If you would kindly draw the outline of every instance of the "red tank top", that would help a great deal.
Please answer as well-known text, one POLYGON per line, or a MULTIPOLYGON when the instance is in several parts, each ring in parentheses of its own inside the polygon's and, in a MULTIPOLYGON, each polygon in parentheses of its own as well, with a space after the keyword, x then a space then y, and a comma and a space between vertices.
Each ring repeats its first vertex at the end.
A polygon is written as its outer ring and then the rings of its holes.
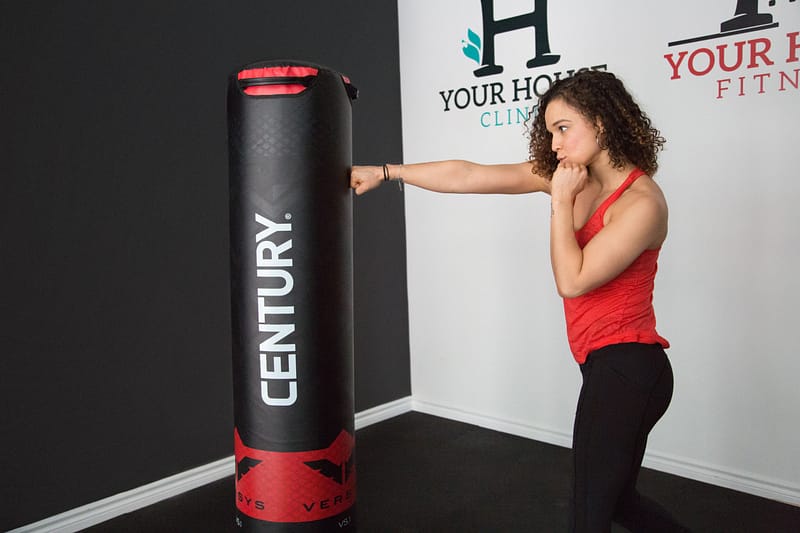
MULTIPOLYGON (((613 280, 578 297, 564 299, 564 305, 569 345, 576 361, 580 364, 584 363, 588 354, 592 351, 611 344, 634 342, 649 344, 660 344, 666 349, 670 343, 656 332, 656 322, 652 299, 659 249, 645 251, 629 266, 613 280)), ((603 202, 580 230, 576 231, 576 238, 581 250, 604 226, 604 213, 637 178, 645 173, 635 168, 618 189, 603 202)))

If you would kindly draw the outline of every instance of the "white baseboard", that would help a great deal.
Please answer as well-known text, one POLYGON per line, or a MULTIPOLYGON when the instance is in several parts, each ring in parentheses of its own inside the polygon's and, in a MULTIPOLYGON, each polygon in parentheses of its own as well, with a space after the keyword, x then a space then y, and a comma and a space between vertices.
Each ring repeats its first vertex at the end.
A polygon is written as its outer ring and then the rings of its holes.
MULTIPOLYGON (((704 464, 688 459, 656 452, 647 452, 642 465, 655 470, 773 500, 800 507, 800 486, 788 484, 782 480, 770 479, 713 465, 704 464)), ((572 436, 562 432, 466 411, 451 407, 439 405, 414 399, 411 404, 413 410, 502 432, 564 447, 571 447, 572 436)))
POLYGON ((683 458, 655 452, 647 452, 644 459, 643 465, 648 468, 721 487, 796 506, 800 506, 800 486, 788 484, 781 480, 768 478, 717 466, 698 462, 683 458))
MULTIPOLYGON (((234 457, 230 456, 177 475, 119 494, 13 530, 7 533, 73 533, 130 512, 134 511, 234 474, 235 470, 234 457)), ((357 430, 411 411, 416 411, 564 447, 571 447, 571 435, 558 431, 462 410, 452 407, 439 405, 407 397, 355 414, 355 426, 357 430)), ((677 457, 656 453, 647 453, 643 465, 652 469, 793 505, 800 506, 800 487, 789 485, 779 480, 764 479, 745 473, 735 472, 677 457)))
MULTIPOLYGON (((231 475, 235 474, 235 464, 234 457, 230 456, 208 464, 104 499, 13 530, 8 533, 73 533, 175 496, 231 475)), ((407 397, 355 414, 356 430, 411 411, 412 399, 407 397)))
POLYGON ((234 474, 235 466, 233 456, 208 464, 98 501, 10 531, 9 533, 73 533, 119 516, 142 508, 234 474))
POLYGON ((419 412, 453 420, 493 430, 564 447, 571 447, 572 435, 555 430, 537 427, 527 424, 471 412, 452 407, 436 404, 415 399, 411 402, 413 410, 419 412))
POLYGON ((409 396, 360 412, 355 414, 355 429, 358 430, 368 426, 400 415, 412 411, 413 399, 409 396))

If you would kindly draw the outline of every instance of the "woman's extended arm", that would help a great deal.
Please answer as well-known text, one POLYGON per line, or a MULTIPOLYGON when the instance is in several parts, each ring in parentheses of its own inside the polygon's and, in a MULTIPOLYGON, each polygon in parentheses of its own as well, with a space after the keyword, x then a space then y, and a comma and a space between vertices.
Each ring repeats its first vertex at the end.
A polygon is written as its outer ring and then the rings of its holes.
MULTIPOLYGON (((402 178, 404 183, 437 192, 448 193, 483 193, 516 194, 535 192, 550 192, 550 181, 531 172, 531 163, 484 165, 461 160, 449 160, 433 162, 397 165, 391 164, 386 166, 389 178, 395 180, 402 178)), ((353 166, 351 173, 351 186, 357 194, 362 194, 379 186, 384 180, 384 168, 380 166, 353 166)))

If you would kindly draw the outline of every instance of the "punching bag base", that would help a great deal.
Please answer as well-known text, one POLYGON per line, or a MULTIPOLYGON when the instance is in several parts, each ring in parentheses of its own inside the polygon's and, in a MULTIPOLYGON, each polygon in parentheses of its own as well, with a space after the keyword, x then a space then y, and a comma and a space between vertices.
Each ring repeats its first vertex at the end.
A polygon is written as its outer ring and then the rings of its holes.
MULTIPOLYGON (((356 532, 355 525, 356 505, 352 505, 342 513, 319 521, 298 523, 283 523, 260 521, 247 516, 237 510, 235 520, 236 530, 251 532, 275 533, 290 532, 304 533, 345 532, 356 532)), ((313 505, 333 506, 335 502, 329 501, 309 502, 309 507, 313 505)))

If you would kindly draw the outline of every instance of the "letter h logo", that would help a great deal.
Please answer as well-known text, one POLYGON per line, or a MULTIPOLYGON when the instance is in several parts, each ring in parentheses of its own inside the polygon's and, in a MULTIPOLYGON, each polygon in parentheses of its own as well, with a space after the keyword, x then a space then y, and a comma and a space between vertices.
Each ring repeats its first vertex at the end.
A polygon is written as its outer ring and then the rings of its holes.
POLYGON ((481 0, 483 20, 483 33, 484 45, 482 59, 482 67, 474 71, 475 76, 480 77, 502 73, 503 67, 495 62, 495 38, 498 34, 531 27, 535 29, 535 56, 526 62, 526 67, 531 68, 553 64, 560 60, 560 55, 552 55, 550 51, 547 22, 547 0, 534 0, 534 10, 529 13, 523 14, 500 20, 494 20, 494 0, 481 0))
MULTIPOLYGON (((733 31, 766 24, 772 23, 772 15, 758 12, 758 0, 737 0, 737 3, 734 17, 721 23, 721 32, 733 31)), ((775 4, 772 1, 770 5, 775 4)))
MULTIPOLYGON (((734 17, 721 23, 721 32, 734 32, 762 27, 772 24, 773 18, 771 14, 759 12, 759 4, 758 0, 737 0, 734 17)), ((767 4, 771 7, 776 4, 776 0, 770 0, 767 4)), ((790 3, 796 0, 789 0, 790 3)))

